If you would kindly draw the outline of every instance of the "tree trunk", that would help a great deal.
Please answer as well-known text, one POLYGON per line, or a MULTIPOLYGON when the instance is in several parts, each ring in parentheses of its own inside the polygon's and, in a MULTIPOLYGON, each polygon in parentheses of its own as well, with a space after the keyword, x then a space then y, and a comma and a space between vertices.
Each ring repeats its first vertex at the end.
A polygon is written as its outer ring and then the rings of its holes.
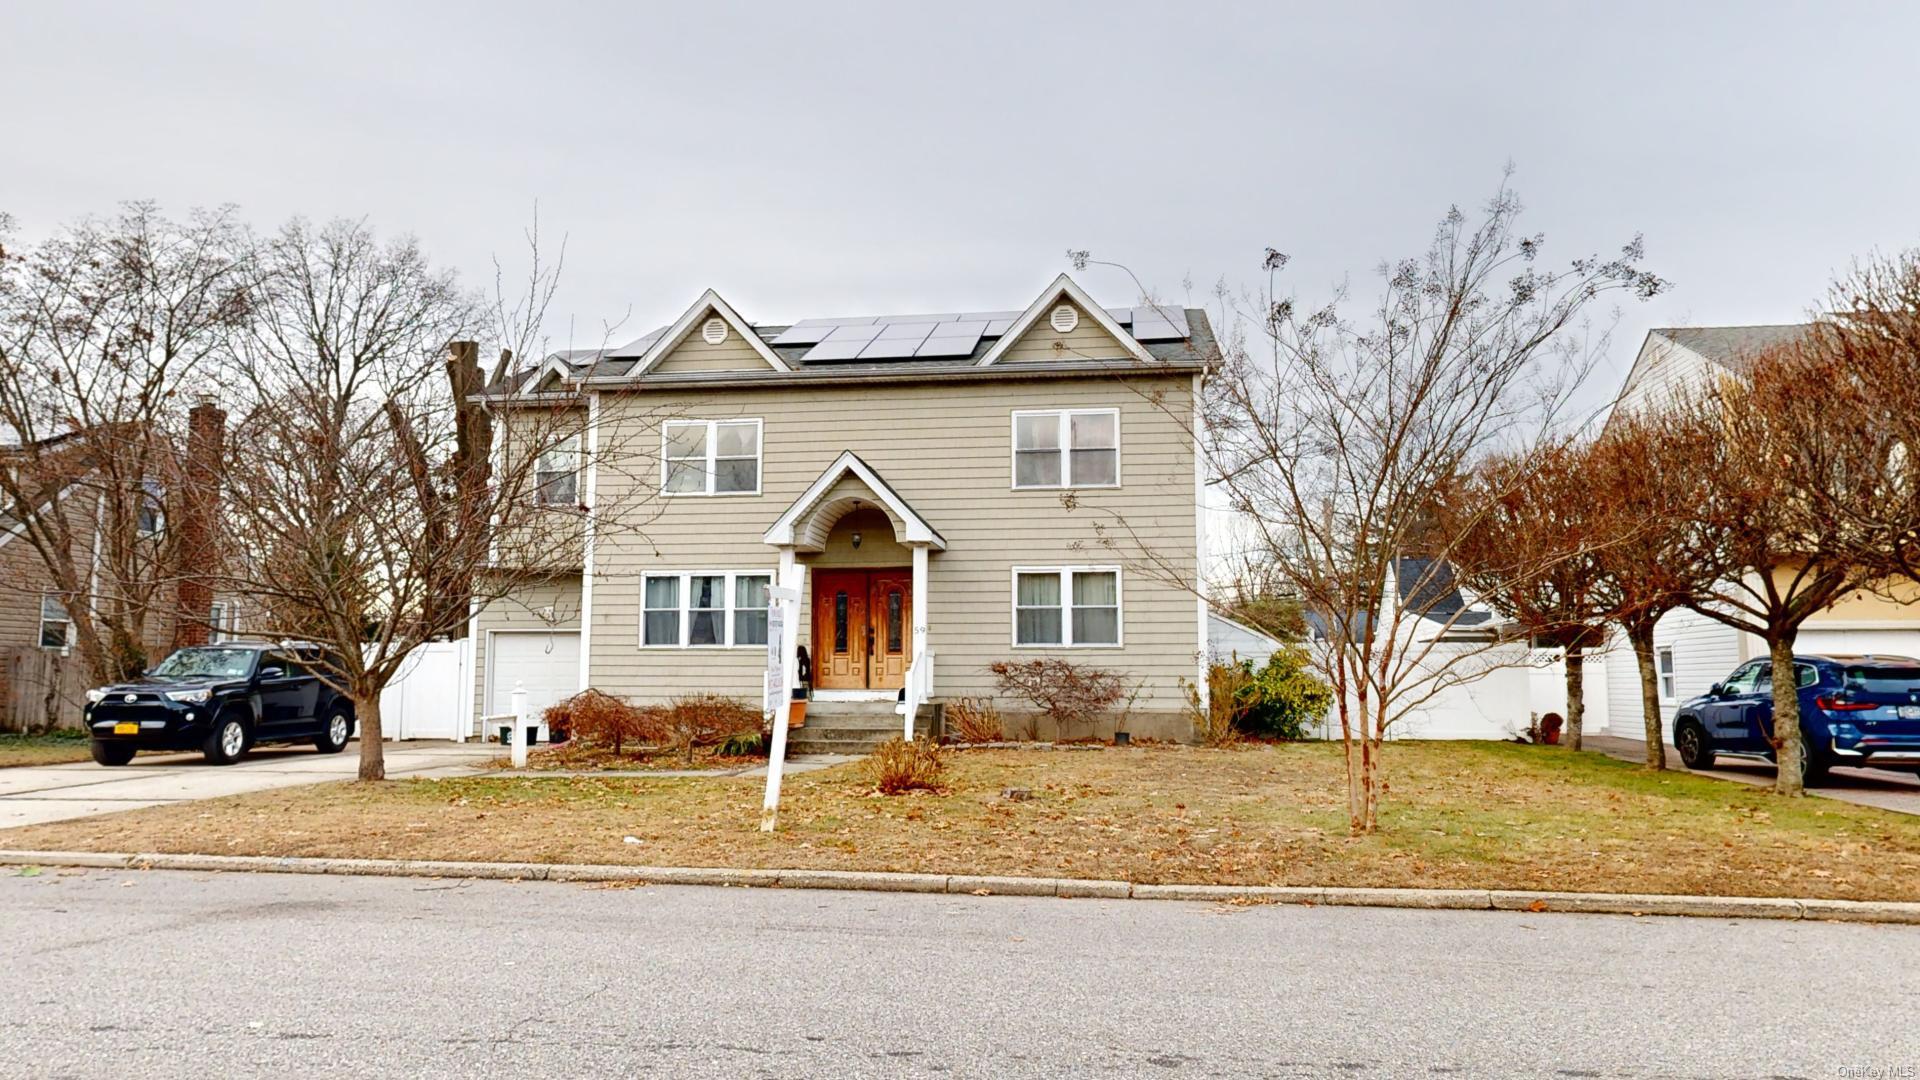
POLYGON ((1801 755, 1802 736, 1797 682, 1793 660, 1795 632, 1790 631, 1770 643, 1773 731, 1772 740, 1776 754, 1777 765, 1775 791, 1782 795, 1796 797, 1804 795, 1801 755))
POLYGON ((355 691, 353 699, 360 743, 360 756, 358 779, 362 781, 381 781, 385 779, 383 734, 378 691, 367 693, 355 691))
POLYGON ((1628 628, 1628 635, 1633 646, 1639 672, 1646 744, 1646 768, 1660 770, 1666 769, 1666 760, 1654 649, 1654 626, 1651 620, 1628 628))
POLYGON ((1564 741, 1568 748, 1576 751, 1581 749, 1584 714, 1584 654, 1582 646, 1574 645, 1567 648, 1565 656, 1565 682, 1568 702, 1567 707, 1566 728, 1564 741))

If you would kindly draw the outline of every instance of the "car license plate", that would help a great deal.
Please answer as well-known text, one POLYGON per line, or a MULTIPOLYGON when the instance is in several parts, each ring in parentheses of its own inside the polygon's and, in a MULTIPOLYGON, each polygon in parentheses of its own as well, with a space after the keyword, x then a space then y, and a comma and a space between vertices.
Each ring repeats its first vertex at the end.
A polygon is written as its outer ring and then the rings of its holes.
POLYGON ((138 733, 138 724, 134 722, 121 722, 114 725, 113 732, 116 735, 134 735, 138 733))
POLYGON ((1903 705, 1898 708, 1898 715, 1900 719, 1911 720, 1920 719, 1920 705, 1903 705))

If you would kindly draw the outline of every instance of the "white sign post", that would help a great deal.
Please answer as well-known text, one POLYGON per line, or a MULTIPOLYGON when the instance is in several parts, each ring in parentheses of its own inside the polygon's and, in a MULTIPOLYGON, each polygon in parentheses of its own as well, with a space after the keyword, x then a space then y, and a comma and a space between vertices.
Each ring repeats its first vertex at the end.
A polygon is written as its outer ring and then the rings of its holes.
POLYGON ((514 690, 510 693, 510 709, 512 713, 512 727, 510 735, 510 754, 512 767, 519 769, 526 767, 528 751, 526 740, 527 700, 528 694, 523 683, 516 682, 514 690))
POLYGON ((792 691, 797 672, 797 631, 800 584, 805 570, 793 563, 791 553, 786 552, 782 560, 780 584, 770 590, 769 633, 769 686, 767 698, 773 717, 772 743, 769 748, 767 782, 760 830, 770 832, 775 829, 790 720, 792 691))

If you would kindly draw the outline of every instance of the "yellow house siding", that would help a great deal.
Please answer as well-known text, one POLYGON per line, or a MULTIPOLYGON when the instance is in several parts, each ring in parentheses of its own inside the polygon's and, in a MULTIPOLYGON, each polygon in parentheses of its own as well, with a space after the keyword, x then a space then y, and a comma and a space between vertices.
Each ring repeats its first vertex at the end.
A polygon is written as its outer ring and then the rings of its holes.
POLYGON ((1099 358, 1123 358, 1130 355, 1129 350, 1110 334, 1099 326, 1084 308, 1063 299, 1062 304, 1074 308, 1078 316, 1078 323, 1070 333, 1060 335, 1051 324, 1051 313, 1057 305, 1050 305, 1026 332, 1003 353, 998 362, 1039 361, 1099 358))
POLYGON ((727 338, 717 345, 708 344, 701 335, 701 328, 710 315, 698 320, 686 339, 659 360, 653 370, 659 372, 719 371, 767 369, 772 365, 738 332, 729 326, 727 338))
MULTIPOLYGON (((943 697, 993 693, 987 665, 998 659, 1055 655, 1124 672, 1145 682, 1139 707, 1174 712, 1183 700, 1177 680, 1194 678, 1200 636, 1193 595, 1131 566, 1122 570, 1124 648, 1015 649, 1011 646, 1013 566, 1112 565, 1134 562, 1148 548, 1191 577, 1196 553, 1194 459, 1190 436, 1191 374, 914 385, 823 386, 609 394, 603 399, 602 428, 633 445, 658 444, 652 431, 661 416, 763 418, 762 495, 643 498, 626 489, 648 470, 601 471, 600 488, 606 504, 620 508, 599 526, 590 651, 594 685, 637 700, 654 700, 699 688, 758 699, 765 659, 764 648, 641 648, 639 641, 641 575, 648 571, 775 571, 779 552, 762 541, 763 531, 845 451, 854 451, 947 540, 948 549, 929 558, 929 640, 937 655, 937 693, 943 697), (1011 491, 1011 414, 1018 409, 1104 407, 1120 409, 1123 487, 1077 491, 1078 507, 1067 509, 1058 490, 1011 491)), ((871 536, 875 566, 900 556, 871 536)), ((833 548, 826 560, 839 565, 845 552, 833 548)))

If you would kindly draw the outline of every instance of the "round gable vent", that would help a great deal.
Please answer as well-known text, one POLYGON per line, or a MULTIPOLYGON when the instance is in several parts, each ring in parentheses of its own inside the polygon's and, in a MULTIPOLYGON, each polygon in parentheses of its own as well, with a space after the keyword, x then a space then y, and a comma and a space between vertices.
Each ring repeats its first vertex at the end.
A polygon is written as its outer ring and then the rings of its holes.
POLYGON ((1071 304, 1062 304, 1055 307, 1051 313, 1050 324, 1056 332, 1064 334, 1072 332, 1077 326, 1079 319, 1077 310, 1071 304))
POLYGON ((722 318, 715 317, 709 319, 704 323, 701 331, 702 339, 710 345, 717 345, 726 340, 729 331, 726 323, 722 318))

